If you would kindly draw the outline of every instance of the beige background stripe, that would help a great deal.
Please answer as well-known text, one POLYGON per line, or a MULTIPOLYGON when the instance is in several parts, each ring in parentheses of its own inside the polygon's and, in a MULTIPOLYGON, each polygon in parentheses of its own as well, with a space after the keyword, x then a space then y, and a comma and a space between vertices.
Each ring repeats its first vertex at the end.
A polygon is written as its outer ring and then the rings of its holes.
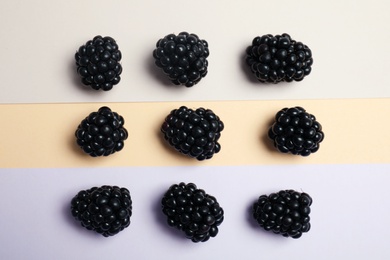
POLYGON ((186 165, 196 166, 205 165, 259 165, 282 164, 346 164, 369 163, 390 163, 390 133, 389 129, 390 99, 335 99, 333 100, 300 100, 254 101, 193 102, 113 103, 43 104, 0 105, 0 116, 2 120, 0 152, 0 168, 108 167, 121 166, 163 166, 186 165), (184 156, 171 149, 164 141, 160 132, 160 127, 166 115, 173 109, 182 105, 194 108, 203 107, 211 109, 224 121, 225 127, 220 140, 222 150, 210 160, 201 162, 184 156), (322 125, 325 137, 318 152, 308 157, 295 156, 276 152, 266 137, 267 130, 276 112, 283 107, 303 106, 308 112, 314 114, 322 125), (92 158, 82 152, 75 142, 74 133, 79 123, 91 112, 105 105, 125 117, 125 126, 129 133, 123 150, 108 157, 92 158))

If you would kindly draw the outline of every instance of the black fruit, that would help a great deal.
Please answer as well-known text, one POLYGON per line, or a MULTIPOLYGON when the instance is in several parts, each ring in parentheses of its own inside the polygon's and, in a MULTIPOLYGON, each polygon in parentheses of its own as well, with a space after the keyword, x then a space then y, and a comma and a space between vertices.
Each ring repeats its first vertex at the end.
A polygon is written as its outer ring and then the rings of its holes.
POLYGON ((324 140, 324 135, 321 124, 316 119, 314 115, 308 113, 301 107, 293 107, 291 108, 284 108, 277 113, 275 117, 275 121, 269 129, 268 135, 273 141, 275 147, 282 153, 291 153, 297 155, 307 156, 319 150, 320 144, 324 140))
POLYGON ((71 201, 71 213, 76 220, 80 221, 82 226, 89 230, 95 231, 106 237, 115 235, 126 228, 130 225, 130 218, 132 214, 132 200, 128 189, 105 185, 99 188, 97 186, 90 189, 80 191, 71 201))
POLYGON ((293 190, 282 190, 276 193, 272 193, 268 196, 262 194, 254 204, 252 209, 253 216, 259 225, 267 231, 271 231, 277 234, 283 235, 285 237, 299 238, 304 233, 309 231, 311 226, 310 223, 310 219, 309 215, 311 210, 310 207, 312 203, 312 199, 307 193, 300 193, 293 190))
POLYGON ((205 40, 201 40, 196 34, 190 34, 186 32, 182 32, 177 35, 173 34, 170 34, 159 40, 156 44, 156 48, 153 52, 153 56, 155 59, 155 64, 163 70, 163 71, 175 85, 184 85, 187 87, 191 87, 198 83, 202 78, 206 76, 208 64, 207 58, 209 54, 208 44, 205 40))
POLYGON ((272 36, 271 34, 260 36, 254 38, 251 45, 246 49, 246 61, 252 72, 260 82, 264 82, 277 83, 283 81, 289 82, 294 81, 301 81, 306 76, 310 74, 313 61, 311 50, 305 45, 292 39, 288 34, 284 33, 285 34, 272 36))
POLYGON ((178 109, 172 110, 162 125, 161 130, 164 135, 165 140, 178 151, 191 157, 193 157, 199 160, 203 160, 212 158, 214 154, 220 151, 221 147, 218 141, 221 135, 221 132, 224 128, 224 124, 212 110, 203 108, 199 108, 195 110, 183 106, 178 109))
POLYGON ((75 132, 75 135, 77 139, 77 143, 82 149, 86 153, 93 157, 102 156, 107 156, 123 149, 124 145, 124 140, 126 140, 128 136, 127 130, 123 127, 124 123, 124 118, 114 111, 113 113, 109 107, 102 107, 96 112, 90 113, 80 124, 75 132))
POLYGON ((169 225, 178 229, 184 232, 186 237, 194 242, 204 242, 217 235, 218 231, 218 226, 223 222, 224 216, 224 212, 214 196, 206 194, 204 190, 197 188, 195 184, 191 183, 182 183, 172 185, 165 194, 162 199, 162 211, 167 217, 167 221, 169 225))
POLYGON ((81 76, 83 84, 89 86, 93 89, 97 90, 101 89, 105 91, 111 90, 114 86, 120 82, 120 75, 122 72, 122 67, 120 63, 122 55, 114 38, 108 37, 97 36, 80 47, 76 53, 75 56, 77 68, 77 73, 81 76))

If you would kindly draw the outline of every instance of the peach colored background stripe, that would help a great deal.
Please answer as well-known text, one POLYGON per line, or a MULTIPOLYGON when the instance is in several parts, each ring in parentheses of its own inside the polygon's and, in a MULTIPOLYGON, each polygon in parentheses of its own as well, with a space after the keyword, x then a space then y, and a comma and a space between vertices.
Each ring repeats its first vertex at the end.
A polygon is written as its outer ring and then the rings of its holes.
POLYGON ((389 129, 390 99, 333 99, 331 100, 294 100, 258 101, 189 102, 131 103, 44 104, 0 105, 0 115, 2 119, 0 153, 0 168, 36 168, 138 166, 211 165, 258 165, 281 164, 346 164, 369 163, 390 163, 390 133, 389 129), (201 162, 184 156, 171 149, 164 141, 160 132, 160 127, 166 115, 173 109, 180 107, 182 104, 192 108, 204 107, 212 109, 221 118, 225 125, 220 141, 222 150, 210 160, 201 162), (295 156, 276 152, 266 137, 267 130, 276 112, 283 107, 303 106, 308 112, 314 114, 322 125, 325 137, 318 152, 308 157, 295 156), (108 157, 93 158, 85 155, 75 143, 74 132, 78 125, 90 112, 95 111, 104 104, 125 117, 125 126, 129 133, 123 150, 108 157))

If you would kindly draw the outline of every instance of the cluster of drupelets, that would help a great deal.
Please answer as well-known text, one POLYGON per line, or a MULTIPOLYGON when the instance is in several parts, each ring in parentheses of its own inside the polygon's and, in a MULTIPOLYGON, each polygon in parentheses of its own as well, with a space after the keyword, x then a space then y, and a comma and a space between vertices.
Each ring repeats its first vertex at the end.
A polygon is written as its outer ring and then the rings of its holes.
MULTIPOLYGON (((275 35, 268 34, 254 38, 251 45, 247 47, 245 59, 251 71, 259 82, 272 83, 300 81, 310 74, 313 62, 312 53, 308 46, 291 38, 287 33, 280 35, 275 35)), ((183 85, 187 87, 192 87, 201 81, 208 74, 208 57, 210 53, 208 42, 194 33, 182 32, 177 35, 169 34, 157 41, 153 54, 156 66, 176 85, 183 85)), ((122 67, 120 63, 122 56, 117 43, 111 36, 103 37, 99 35, 80 47, 75 55, 78 73, 82 79, 82 83, 96 90, 101 89, 105 91, 111 90, 121 80, 122 67)))
MULTIPOLYGON (((194 183, 181 183, 170 186, 161 199, 161 210, 166 217, 166 221, 168 225, 183 232, 185 236, 193 242, 206 242, 212 237, 216 237, 219 232, 219 227, 224 220, 224 210, 215 197, 198 188, 194 183)), ((79 191, 71 201, 71 212, 74 218, 79 221, 83 227, 96 232, 106 237, 114 236, 130 226, 130 219, 133 213, 132 200, 128 189, 105 185, 101 187, 93 187, 87 190, 79 191)), ((251 215, 258 225, 267 231, 271 231, 276 234, 297 239, 310 230, 310 207, 313 199, 306 193, 302 193, 291 190, 282 190, 268 195, 262 195, 253 203, 251 215)))
MULTIPOLYGON (((268 82, 277 83, 282 82, 301 81, 304 77, 310 74, 313 60, 310 48, 301 42, 293 40, 287 33, 280 35, 266 35, 255 37, 246 50, 246 61, 254 76, 261 82, 268 82)), ((165 140, 179 152, 201 160, 209 159, 221 149, 218 139, 224 127, 223 122, 209 109, 199 108, 194 111, 183 106, 172 111, 166 118, 161 128, 165 140)), ((207 74, 208 63, 207 58, 210 53, 207 41, 199 38, 196 34, 182 32, 177 35, 169 34, 157 41, 153 54, 156 66, 160 68, 169 78, 173 84, 191 87, 200 82, 207 74)), ((101 89, 107 91, 120 82, 122 67, 120 63, 122 55, 115 40, 110 36, 103 37, 99 35, 80 47, 75 55, 77 70, 82 79, 82 83, 96 90, 101 89)), ((269 130, 268 135, 273 141, 276 148, 281 152, 307 156, 317 151, 324 137, 321 126, 313 115, 308 113, 301 107, 285 108, 277 113, 274 123, 269 130)), ((77 143, 85 152, 92 156, 106 156, 123 149, 124 143, 128 136, 127 130, 123 127, 124 118, 105 107, 96 112, 92 112, 79 126, 76 132, 77 143)))
MULTIPOLYGON (((247 47, 245 59, 251 71, 258 81, 264 83, 272 83, 300 81, 311 72, 313 61, 311 50, 303 43, 293 40, 288 34, 274 35, 268 34, 254 38, 251 45, 247 47)), ((215 198, 193 184, 180 183, 171 186, 161 199, 162 211, 166 216, 168 224, 184 232, 186 237, 195 242, 204 242, 217 235, 219 226, 224 220, 224 211, 215 198)), ((222 149, 219 141, 225 123, 211 110, 203 108, 193 109, 182 106, 168 114, 162 124, 161 131, 168 144, 181 153, 200 160, 210 159, 222 149)), ((106 237, 115 235, 129 226, 132 213, 132 203, 129 190, 115 186, 94 187, 78 193, 71 201, 72 215, 87 229, 96 231, 106 237)), ((173 84, 192 87, 207 75, 209 48, 207 41, 199 38, 196 34, 182 32, 177 35, 170 34, 158 40, 153 51, 156 66, 166 74, 173 84)), ((297 238, 310 230, 310 207, 312 200, 308 194, 289 190, 282 190, 268 195, 261 195, 252 207, 252 215, 258 224, 266 230, 288 237, 297 238)), ((305 109, 299 106, 280 110, 275 116, 275 122, 269 127, 268 135, 279 152, 307 156, 317 151, 324 137, 321 125, 312 114, 307 113, 305 109)), ((122 67, 120 63, 122 56, 117 43, 112 37, 96 36, 78 49, 75 55, 77 70, 83 84, 97 90, 110 90, 121 81, 122 67)), ((107 107, 102 107, 96 112, 91 112, 79 125, 75 133, 77 143, 83 151, 93 157, 106 156, 122 150, 129 133, 124 127, 124 118, 107 107)))

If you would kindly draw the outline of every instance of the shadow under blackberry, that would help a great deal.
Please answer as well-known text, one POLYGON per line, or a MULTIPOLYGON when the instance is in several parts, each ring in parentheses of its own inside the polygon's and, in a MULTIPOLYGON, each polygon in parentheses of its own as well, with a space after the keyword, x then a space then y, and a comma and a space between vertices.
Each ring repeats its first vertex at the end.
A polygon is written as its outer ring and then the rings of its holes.
POLYGON ((274 122, 274 118, 270 118, 272 119, 269 119, 267 124, 265 125, 267 126, 266 131, 262 131, 259 138, 260 140, 260 142, 262 142, 268 151, 276 154, 280 154, 275 147, 272 140, 269 138, 268 134, 269 126, 270 128, 273 122, 274 122))

